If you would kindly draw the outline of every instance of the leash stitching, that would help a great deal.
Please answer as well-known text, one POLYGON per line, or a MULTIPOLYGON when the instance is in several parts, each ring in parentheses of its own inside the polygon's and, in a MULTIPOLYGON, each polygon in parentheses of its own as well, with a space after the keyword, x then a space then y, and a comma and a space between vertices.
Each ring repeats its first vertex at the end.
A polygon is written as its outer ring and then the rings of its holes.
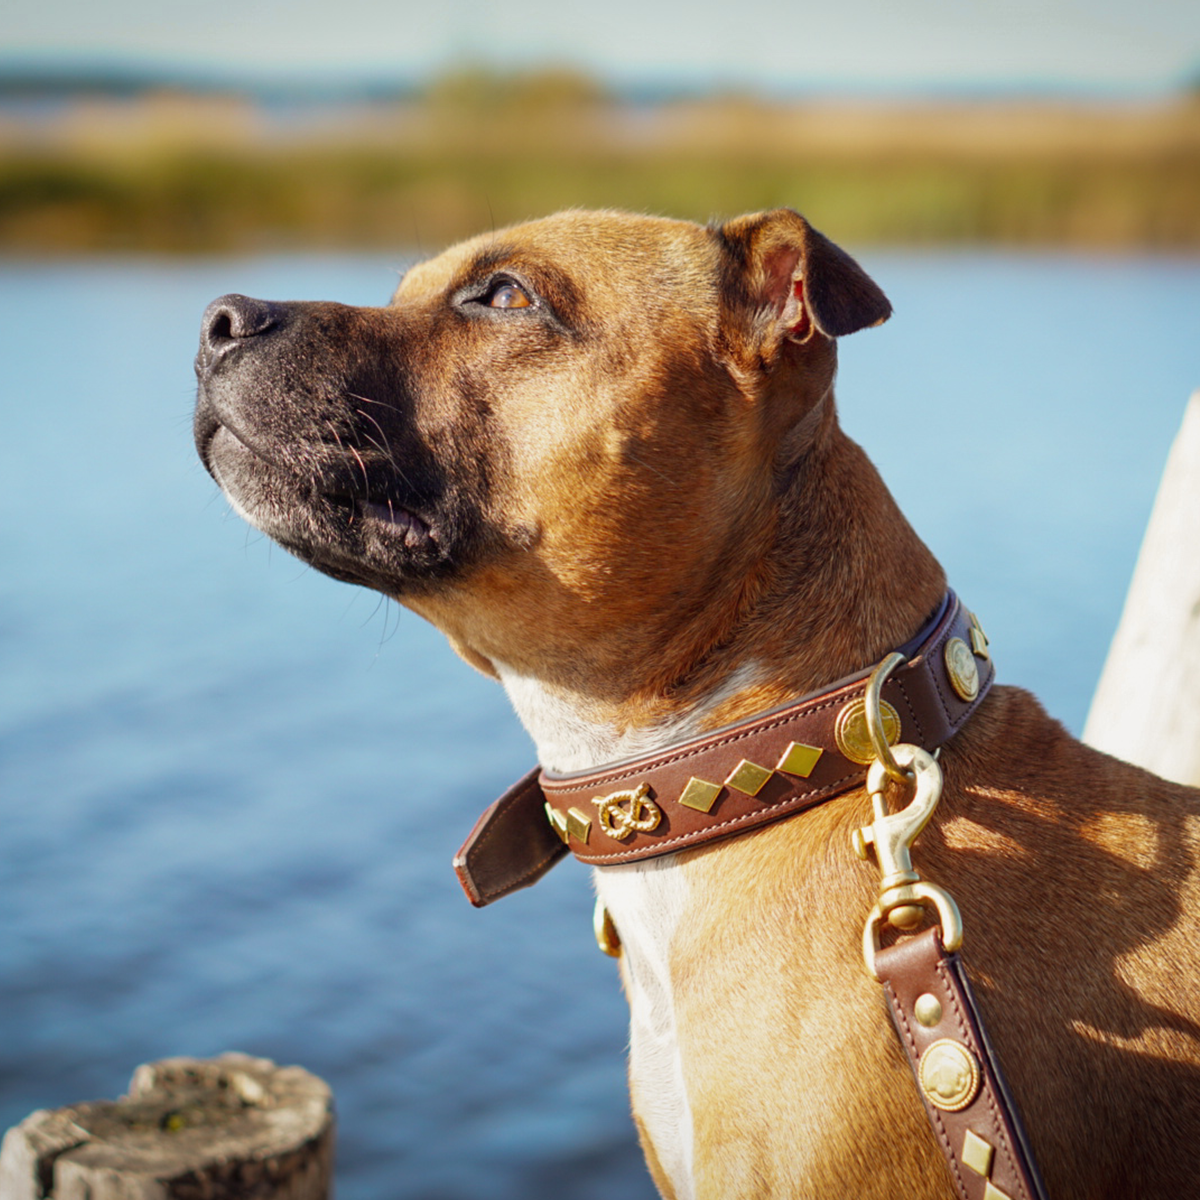
MULTIPOLYGON (((947 1159, 951 1166, 960 1196, 966 1196, 967 1192, 966 1184, 961 1174, 951 1140, 937 1109, 925 1102, 925 1109, 934 1127, 947 1159)), ((920 1060, 920 1053, 915 1039, 912 1034, 903 1006, 891 982, 887 981, 884 985, 894 1016, 909 1047, 910 1062, 915 1065, 920 1060)))
MULTIPOLYGON (((1028 1195, 1023 1180, 1023 1174, 1013 1150, 1002 1114, 997 1110, 992 1091, 993 1084, 984 1089, 984 1096, 993 1122, 995 1139, 1002 1144, 1002 1151, 1022 1196, 1028 1195)), ((958 1004, 956 989, 948 982, 949 969, 945 961, 938 961, 935 965, 950 1000, 954 1007, 959 1026, 968 1036, 985 1072, 991 1080, 993 1076, 989 1056, 978 1043, 972 1026, 958 1004)))

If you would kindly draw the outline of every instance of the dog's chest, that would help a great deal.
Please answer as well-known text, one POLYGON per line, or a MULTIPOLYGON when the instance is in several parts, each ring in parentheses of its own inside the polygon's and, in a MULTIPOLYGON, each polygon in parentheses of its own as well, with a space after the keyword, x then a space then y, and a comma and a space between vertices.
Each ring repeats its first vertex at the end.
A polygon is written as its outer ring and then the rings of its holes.
POLYGON ((596 888, 622 939, 622 974, 631 1014, 629 1075, 633 1110, 678 1200, 692 1200, 693 1129, 691 1108, 685 1085, 671 975, 671 949, 675 934, 687 911, 688 887, 684 872, 673 857, 595 870, 596 888))

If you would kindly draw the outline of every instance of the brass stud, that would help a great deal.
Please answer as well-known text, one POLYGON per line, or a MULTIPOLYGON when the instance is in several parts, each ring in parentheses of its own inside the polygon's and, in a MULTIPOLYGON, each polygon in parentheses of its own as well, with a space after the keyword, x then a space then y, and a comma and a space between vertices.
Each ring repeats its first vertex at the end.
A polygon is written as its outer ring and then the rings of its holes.
POLYGON ((567 820, 565 816, 547 802, 544 806, 548 820, 557 835, 564 844, 568 843, 567 820))
POLYGON ((722 789, 722 785, 712 783, 692 776, 679 798, 679 803, 695 810, 706 813, 710 811, 722 789))
POLYGON ((914 1005, 914 1014, 918 1022, 926 1028, 932 1028, 941 1020, 943 1013, 942 1005, 936 996, 931 993, 924 993, 918 997, 914 1005))
POLYGON ((971 627, 970 634, 972 650, 976 655, 985 659, 991 658, 988 649, 989 641, 975 614, 969 613, 971 627))
POLYGON ((962 639, 955 637, 947 642, 944 649, 944 659, 947 672, 951 685, 958 696, 966 702, 974 701, 979 692, 979 674, 977 665, 972 651, 962 639))
POLYGON ((978 1093, 981 1075, 978 1062, 966 1046, 952 1039, 940 1039, 931 1044, 921 1057, 918 1072, 920 1086, 929 1103, 944 1111, 958 1111, 970 1105, 978 1093))
POLYGON ((725 785, 751 796, 756 796, 772 775, 772 771, 747 760, 743 759, 731 773, 725 781, 725 785))
POLYGON ((588 842, 590 833, 591 821, 589 817, 578 809, 571 806, 566 813, 566 823, 568 833, 584 843, 588 842))
POLYGON ((983 1200, 1011 1200, 1009 1195, 989 1180, 986 1185, 983 1197, 983 1200))
POLYGON ((968 1129, 965 1134, 961 1156, 963 1163, 972 1170, 985 1178, 989 1177, 995 1149, 986 1141, 968 1129))
POLYGON ((594 908, 593 917, 593 928, 598 947, 602 952, 611 957, 620 957, 621 949, 621 942, 619 934, 606 907, 601 899, 597 898, 594 908))
POLYGON ((808 779, 824 752, 821 748, 801 743, 791 742, 778 763, 776 769, 808 779))
MULTIPOLYGON (((835 740, 840 753, 850 761, 862 765, 868 765, 876 759, 866 722, 866 708, 864 699, 860 697, 847 703, 840 711, 835 724, 835 740)), ((898 712, 889 702, 880 699, 880 711, 885 737, 889 745, 895 745, 900 739, 901 724, 898 712)))

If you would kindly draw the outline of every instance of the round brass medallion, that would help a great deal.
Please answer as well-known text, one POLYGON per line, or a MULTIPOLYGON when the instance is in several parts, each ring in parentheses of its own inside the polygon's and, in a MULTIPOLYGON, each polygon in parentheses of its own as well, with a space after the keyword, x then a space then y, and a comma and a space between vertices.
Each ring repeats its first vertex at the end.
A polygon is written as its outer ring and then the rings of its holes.
POLYGON ((979 674, 974 655, 968 645, 962 639, 955 637, 947 642, 944 651, 945 664, 952 687, 959 697, 967 702, 974 700, 979 693, 979 674))
POLYGON ((941 1039, 930 1044, 922 1055, 919 1066, 919 1082, 925 1096, 932 1105, 944 1111, 958 1111, 968 1106, 977 1097, 980 1081, 980 1066, 968 1047, 952 1039, 941 1039))
MULTIPOLYGON (((860 765, 868 765, 876 759, 866 722, 865 701, 860 697, 845 705, 838 715, 835 726, 835 738, 838 749, 845 758, 860 765)), ((885 700, 880 700, 880 710, 885 737, 889 745, 894 745, 900 740, 901 722, 897 710, 885 700)))

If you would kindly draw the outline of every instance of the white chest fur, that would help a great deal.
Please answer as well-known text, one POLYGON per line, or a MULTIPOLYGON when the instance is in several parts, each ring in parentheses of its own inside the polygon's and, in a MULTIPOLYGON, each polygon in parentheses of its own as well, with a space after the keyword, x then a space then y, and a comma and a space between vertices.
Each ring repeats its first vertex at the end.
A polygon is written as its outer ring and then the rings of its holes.
MULTIPOLYGON (((622 942, 623 976, 631 1012, 630 1079, 633 1107, 678 1200, 693 1200, 693 1123, 680 1052, 670 966, 672 946, 688 903, 688 884, 676 856, 670 855, 640 863, 596 869, 595 886, 616 926, 622 942)), ((753 683, 760 671, 753 662, 737 670, 718 691, 686 713, 659 726, 622 732, 587 719, 570 700, 546 690, 539 681, 513 673, 501 664, 495 665, 512 703, 536 743, 542 766, 560 773, 583 771, 596 765, 642 755, 699 734, 713 708, 753 683)))
POLYGON ((634 1110, 652 1144, 660 1165, 670 1179, 677 1200, 693 1200, 692 1176, 693 1138, 692 1116, 683 1075, 670 970, 670 952, 676 929, 684 917, 687 904, 687 883, 674 855, 639 863, 597 869, 594 873, 596 890, 621 934, 623 976, 631 1012, 630 1037, 630 1086, 634 1110))

